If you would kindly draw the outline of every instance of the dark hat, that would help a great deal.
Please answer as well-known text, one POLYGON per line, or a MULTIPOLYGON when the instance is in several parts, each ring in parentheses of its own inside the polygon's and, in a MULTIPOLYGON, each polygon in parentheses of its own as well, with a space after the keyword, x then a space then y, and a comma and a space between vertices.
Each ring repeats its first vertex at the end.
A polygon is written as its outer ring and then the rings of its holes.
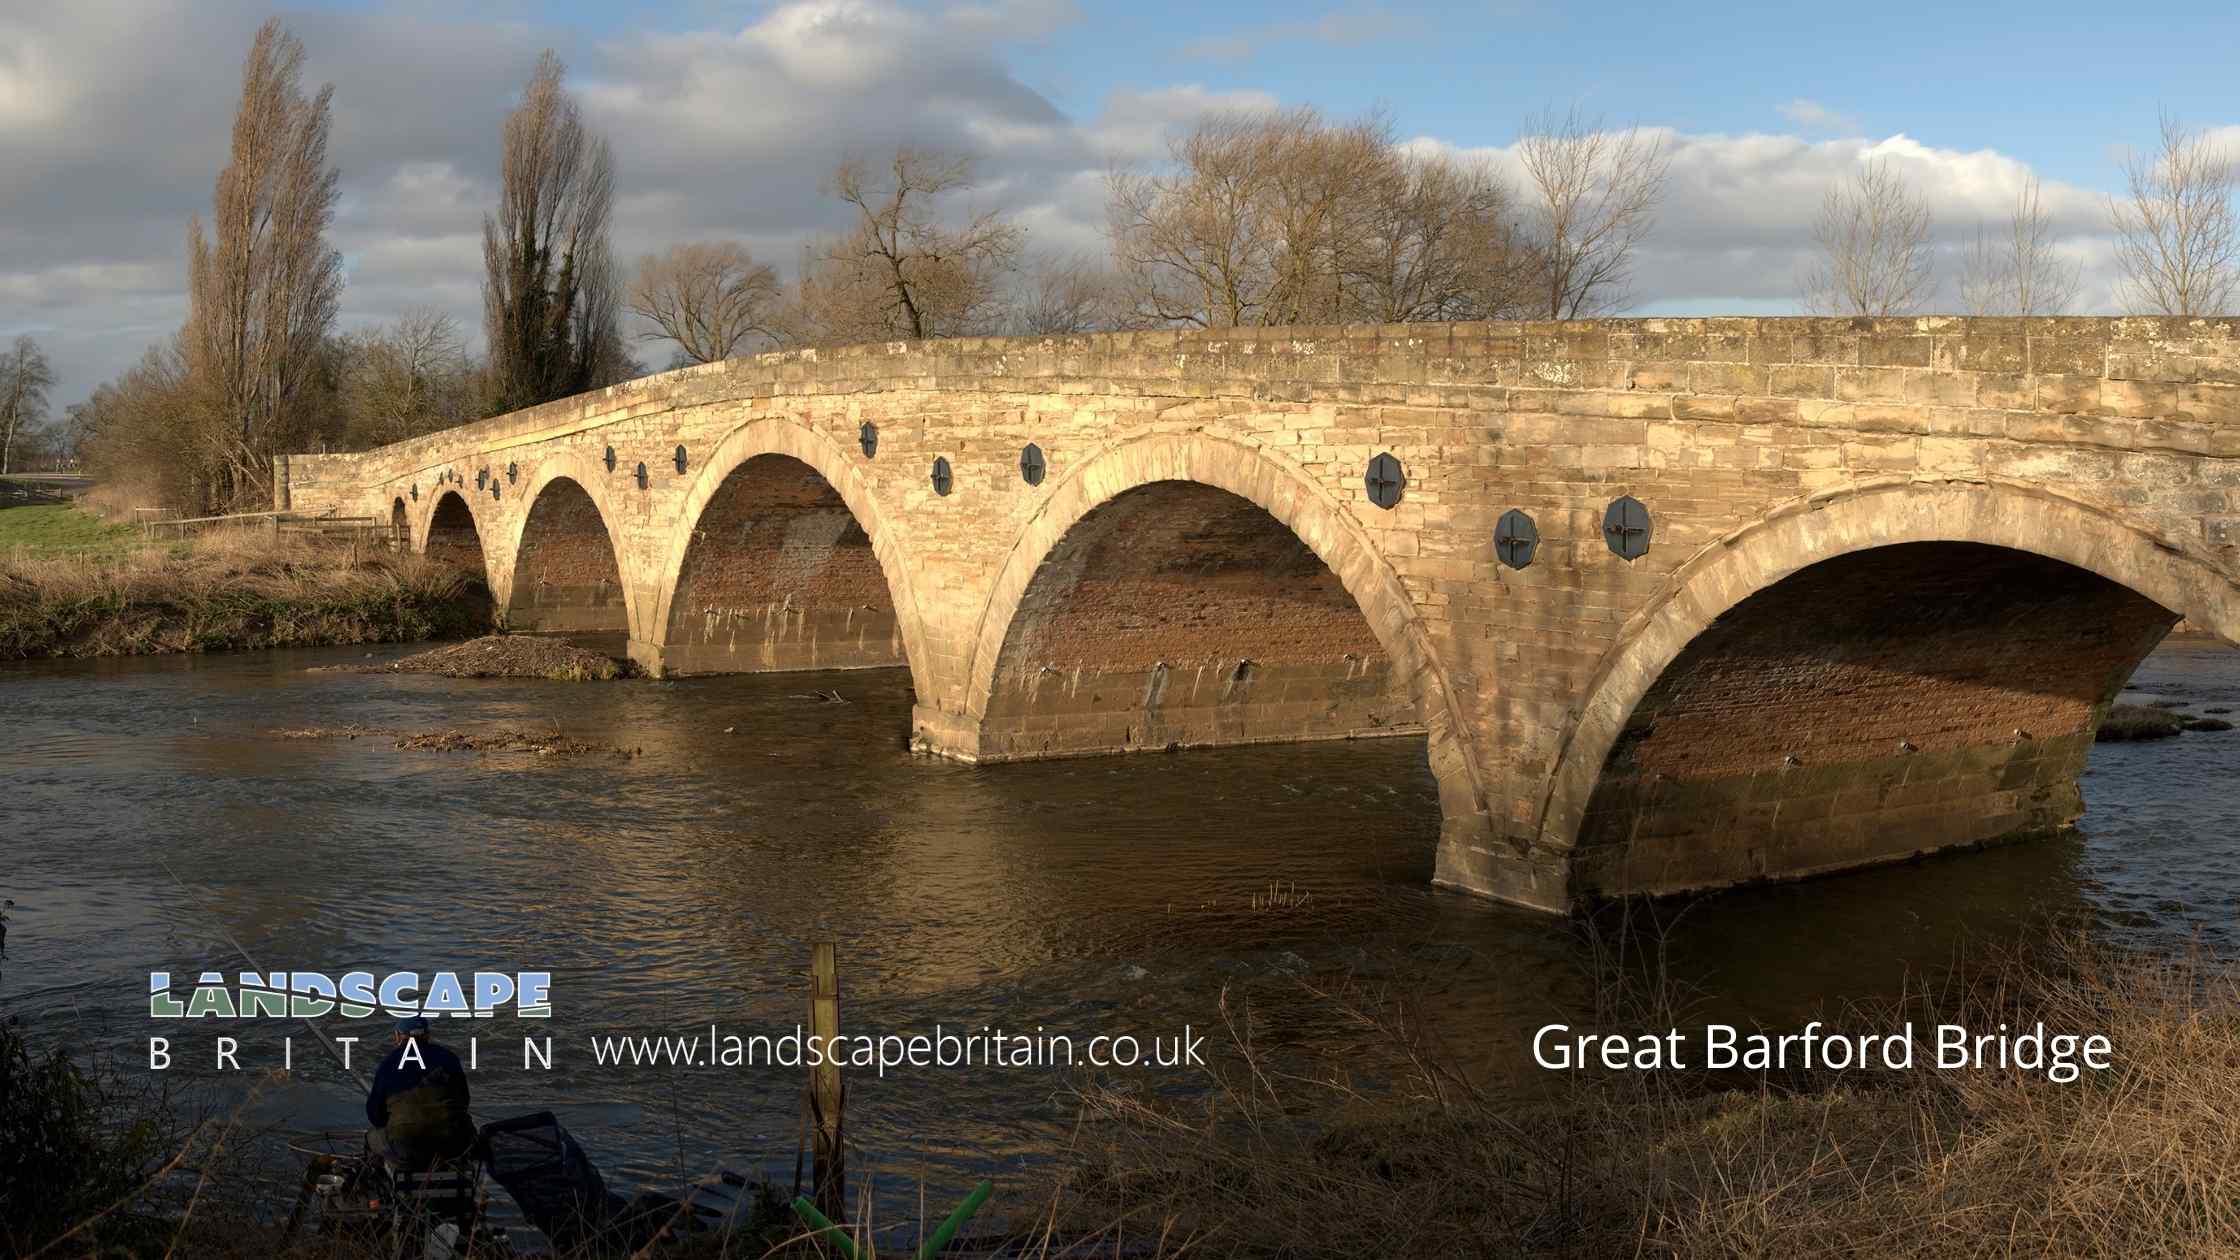
POLYGON ((418 1034, 424 1035, 430 1033, 430 1024, 425 1016, 414 1015, 397 1020, 396 1031, 399 1035, 408 1036, 418 1034))

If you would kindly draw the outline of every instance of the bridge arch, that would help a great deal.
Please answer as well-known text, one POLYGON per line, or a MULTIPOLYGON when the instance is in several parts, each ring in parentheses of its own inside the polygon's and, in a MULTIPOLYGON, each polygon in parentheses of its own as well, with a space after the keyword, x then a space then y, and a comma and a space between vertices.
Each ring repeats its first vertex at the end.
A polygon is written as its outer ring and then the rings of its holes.
POLYGON ((621 516, 599 465, 580 451, 564 450, 540 456, 519 488, 518 510, 510 514, 506 553, 511 557, 505 592, 509 625, 534 630, 638 633, 637 591, 622 569, 621 516))
POLYGON ((1259 447, 1205 432, 1136 436, 1107 446, 1066 470, 1016 536, 997 574, 971 646, 962 735, 977 757, 1002 757, 987 736, 987 725, 999 691, 1007 646, 1015 640, 1038 578, 1046 578, 1068 541, 1129 500, 1170 486, 1237 502, 1272 520, 1337 579, 1400 680, 1427 737, 1431 766, 1439 785, 1446 833, 1482 829, 1485 799, 1447 674, 1405 585, 1352 514, 1320 481, 1259 447))
POLYGON ((2022 819, 2019 835, 2082 811, 2074 783, 2095 724, 2134 666, 2181 616, 2228 639, 2240 641, 2240 577, 2122 514, 2017 482, 1908 480, 1870 483, 1787 505, 1693 555, 1627 623, 1591 678, 1563 738, 1541 812, 1536 846, 1567 861, 1573 900, 1810 874, 2003 837, 1995 828, 2022 819), (1640 753, 1659 723, 1677 715, 1667 739, 1702 734, 1709 709, 1726 704, 1754 733, 1781 724, 1765 695, 1735 695, 1736 668, 1719 676, 1717 654, 1776 624, 1831 635, 1872 615, 1855 604, 1911 598, 1911 611, 1876 629, 1880 642, 1822 642, 1822 651, 1755 663, 1756 678, 1822 668, 1848 676, 1801 679, 1822 697, 1817 730, 1865 731, 1858 714, 1892 707, 1866 704, 1860 679, 1877 670, 1961 683, 1963 716, 1910 715, 1926 726, 2000 724, 1996 738, 1948 750, 1960 769, 1910 738, 1882 739, 1875 764, 1815 765, 1810 752, 1758 767, 1747 800, 1733 777, 1716 784, 1653 771, 1640 753), (2006 729, 2007 697, 2029 691, 2063 702, 2063 730, 2006 729), (2063 655, 2007 662, 1954 651, 1952 634, 2015 638, 2020 648, 2051 645, 2063 655), (1969 566, 1991 587, 1924 594, 1906 588, 1969 566), (1680 838, 1699 805, 1724 823, 1680 838), (2063 638, 2054 609, 2077 614, 2063 638), (1655 816, 1649 832, 1627 829, 1655 816))
POLYGON ((418 551, 429 558, 446 561, 480 574, 495 593, 496 575, 488 561, 489 551, 485 525, 466 496, 458 489, 447 488, 432 497, 421 528, 418 551))
MULTIPOLYGON (((838 442, 789 418, 771 417, 753 420, 722 437, 702 461, 661 550, 661 577, 650 608, 642 608, 633 654, 664 672, 679 668, 672 639, 687 611, 681 605, 696 556, 695 545, 708 533, 711 506, 723 513, 736 503, 750 478, 768 486, 787 482, 805 507, 809 499, 837 500, 848 518, 837 537, 810 538, 811 549, 856 546, 868 547, 894 621, 893 632, 920 696, 932 694, 933 677, 913 581, 914 563, 875 494, 870 478, 838 442)), ((790 668, 817 668, 814 662, 793 662, 790 668)))

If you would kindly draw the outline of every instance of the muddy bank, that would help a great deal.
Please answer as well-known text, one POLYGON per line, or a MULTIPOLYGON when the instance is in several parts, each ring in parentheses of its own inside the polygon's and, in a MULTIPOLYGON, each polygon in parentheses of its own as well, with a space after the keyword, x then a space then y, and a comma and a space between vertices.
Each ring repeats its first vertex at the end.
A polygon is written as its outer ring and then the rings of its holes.
POLYGON ((453 678, 537 678, 566 681, 604 681, 633 676, 636 672, 633 665, 556 639, 525 635, 490 635, 464 642, 451 644, 380 664, 328 666, 314 672, 404 673, 434 675, 453 678))
POLYGON ((556 724, 545 730, 498 727, 479 729, 441 729, 416 732, 351 724, 338 727, 280 728, 269 733, 278 738, 294 740, 330 740, 389 739, 397 749, 436 751, 523 752, 539 755, 596 755, 628 758, 640 755, 641 749, 578 741, 563 734, 556 724))

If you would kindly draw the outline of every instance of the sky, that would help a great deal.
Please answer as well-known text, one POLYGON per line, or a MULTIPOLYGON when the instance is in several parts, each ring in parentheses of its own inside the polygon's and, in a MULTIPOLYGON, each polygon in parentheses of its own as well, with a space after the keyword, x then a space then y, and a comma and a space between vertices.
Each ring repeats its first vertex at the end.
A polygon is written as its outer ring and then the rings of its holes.
MULTIPOLYGON (((2240 145, 2240 5, 2161 0, 2147 10, 2064 0, 1887 0, 1876 6, 1479 0, 1445 5, 1053 0, 481 0, 348 0, 275 9, 241 0, 0 0, 0 338, 31 333, 55 361, 57 411, 129 365, 183 321, 186 222, 209 207, 252 31, 276 14, 307 44, 309 83, 336 86, 333 156, 343 192, 333 236, 348 273, 340 327, 355 330, 422 307, 448 312, 472 338, 480 327, 480 222, 494 198, 501 121, 542 48, 559 51, 590 122, 612 140, 618 171, 615 254, 625 262, 682 240, 735 239, 789 269, 806 239, 845 221, 818 183, 838 158, 912 142, 975 153, 983 180, 955 209, 1013 213, 1042 250, 1101 250, 1106 171, 1156 166, 1169 136, 1209 110, 1313 104, 1338 119, 1382 109, 1408 144, 1480 156, 1511 172, 1519 126, 1550 105, 1656 131, 1671 146, 1670 182, 1655 232, 1640 252, 1630 314, 1766 314, 1796 311, 1822 193, 1866 160, 1886 159, 1929 201, 1942 251, 1940 308, 1953 308, 1961 243, 2004 216, 2021 181, 2037 174, 2065 256, 2082 267, 2081 311, 2121 310, 2106 215, 2127 151, 2153 143, 2159 110, 2240 145)), ((638 356, 661 366, 670 348, 649 342, 638 356)))

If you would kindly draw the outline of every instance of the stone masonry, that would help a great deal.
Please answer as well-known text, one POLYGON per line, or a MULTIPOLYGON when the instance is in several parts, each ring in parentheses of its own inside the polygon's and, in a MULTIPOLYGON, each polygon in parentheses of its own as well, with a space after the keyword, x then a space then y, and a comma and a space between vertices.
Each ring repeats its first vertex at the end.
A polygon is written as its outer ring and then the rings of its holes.
POLYGON ((484 567, 497 603, 525 628, 625 631, 639 661, 664 673, 904 665, 915 686, 914 747, 971 761, 1191 745, 1420 732, 1443 802, 1440 882, 1539 907, 1812 873, 2040 833, 2076 819, 2083 752, 2123 677, 2174 621, 2240 639, 2240 319, 1909 319, 1683 319, 1236 330, 905 343, 770 354, 664 374, 370 452, 280 458, 276 507, 400 519, 410 545, 484 567), (1647 510, 1646 552, 1628 560, 1609 544, 1604 516, 1622 495, 1647 510), (1510 509, 1530 515, 1539 543, 1525 568, 1496 559, 1495 522, 1510 509), (1364 480, 1375 455, 1396 457, 1405 483, 1384 507, 1364 480))

